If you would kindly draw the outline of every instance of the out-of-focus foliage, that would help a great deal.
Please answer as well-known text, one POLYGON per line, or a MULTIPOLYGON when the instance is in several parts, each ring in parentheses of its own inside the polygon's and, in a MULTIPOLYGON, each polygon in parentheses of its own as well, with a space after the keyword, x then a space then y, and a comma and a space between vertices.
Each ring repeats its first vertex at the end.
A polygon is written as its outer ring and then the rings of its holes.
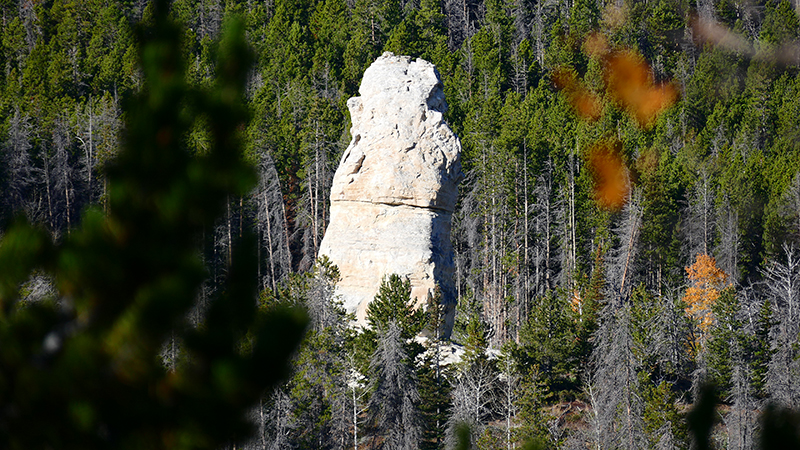
MULTIPOLYGON (((253 170, 242 158, 241 136, 248 114, 242 102, 251 53, 244 40, 242 22, 228 21, 219 45, 216 81, 206 89, 187 86, 180 46, 181 29, 167 17, 167 2, 156 2, 149 24, 138 29, 143 88, 127 105, 124 148, 106 167, 106 213, 95 207, 85 211, 81 223, 56 244, 45 230, 21 219, 9 228, 0 244, 0 414, 0 447, 16 449, 42 448, 121 449, 150 448, 214 448, 251 429, 243 414, 258 400, 262 392, 286 376, 288 359, 303 332, 305 320, 303 311, 283 308, 256 315, 256 265, 253 236, 244 235, 228 264, 225 285, 207 309, 205 320, 197 327, 188 327, 185 318, 196 300, 205 270, 196 250, 200 235, 222 213, 226 196, 246 194, 255 181, 253 170), (19 285, 35 273, 45 273, 53 280, 54 292, 35 302, 19 299, 19 285), (188 131, 201 119, 207 127, 210 147, 200 156, 192 156, 183 143, 188 131), (179 336, 186 354, 168 371, 158 354, 169 336, 179 336)), ((80 31, 75 25, 63 24, 72 31, 80 31)))

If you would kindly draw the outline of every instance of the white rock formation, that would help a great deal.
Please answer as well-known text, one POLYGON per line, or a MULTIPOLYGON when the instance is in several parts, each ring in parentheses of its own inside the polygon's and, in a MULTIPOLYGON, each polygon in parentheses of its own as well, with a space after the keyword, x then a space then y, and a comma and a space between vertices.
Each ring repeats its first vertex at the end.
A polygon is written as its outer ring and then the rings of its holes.
POLYGON ((460 160, 461 143, 443 120, 442 114, 446 109, 442 83, 434 66, 429 62, 386 52, 365 71, 359 91, 360 97, 351 98, 347 103, 351 116, 351 143, 344 153, 334 177, 331 192, 331 219, 320 248, 320 255, 326 255, 339 267, 342 277, 337 289, 348 311, 356 314, 357 324, 364 325, 367 305, 373 299, 384 276, 393 273, 410 277, 413 295, 419 304, 424 303, 436 284, 440 284, 448 314, 448 330, 452 327, 455 298, 453 286, 453 253, 450 238, 450 224, 457 197, 457 185, 463 177, 460 160))

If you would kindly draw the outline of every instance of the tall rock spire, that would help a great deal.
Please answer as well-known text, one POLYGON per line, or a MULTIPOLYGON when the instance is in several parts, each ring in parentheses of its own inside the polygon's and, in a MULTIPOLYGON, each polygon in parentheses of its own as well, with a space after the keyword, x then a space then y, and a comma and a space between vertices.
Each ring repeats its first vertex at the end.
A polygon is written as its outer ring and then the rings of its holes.
POLYGON ((347 103, 351 116, 351 142, 343 155, 331 188, 331 219, 320 248, 320 255, 327 255, 339 268, 343 278, 336 289, 349 313, 354 311, 359 325, 364 325, 367 305, 374 298, 383 276, 394 273, 410 278, 413 296, 422 305, 437 284, 441 287, 446 314, 446 333, 451 329, 455 303, 453 252, 450 237, 451 219, 457 199, 457 185, 463 177, 460 160, 461 142, 443 121, 446 104, 441 80, 434 66, 429 62, 386 52, 366 70, 359 90, 360 96, 352 98, 347 103))

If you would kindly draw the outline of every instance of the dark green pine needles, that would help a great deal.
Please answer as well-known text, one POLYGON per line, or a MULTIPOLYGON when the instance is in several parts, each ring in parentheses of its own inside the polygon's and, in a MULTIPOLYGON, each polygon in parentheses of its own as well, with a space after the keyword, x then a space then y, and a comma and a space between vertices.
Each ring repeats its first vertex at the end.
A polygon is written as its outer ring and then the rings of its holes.
POLYGON ((227 282, 207 312, 205 322, 195 328, 183 325, 206 273, 197 248, 202 233, 221 213, 226 197, 244 195, 256 182, 255 172, 242 159, 240 135, 248 116, 242 103, 244 82, 251 58, 240 22, 228 22, 220 45, 216 84, 207 90, 187 86, 179 44, 180 31, 167 17, 167 1, 158 1, 151 24, 139 32, 144 89, 127 107, 125 145, 118 159, 107 168, 108 193, 106 214, 95 208, 85 212, 80 226, 55 245, 47 232, 22 221, 11 227, 0 245, 0 448, 159 449, 216 448, 234 438, 245 438, 250 427, 244 417, 266 388, 273 386, 286 374, 287 362, 304 331, 306 320, 302 311, 284 309, 262 314, 256 312, 255 238, 245 235, 229 263, 227 282), (20 287, 33 273, 53 279, 57 295, 35 303, 20 301, 20 287), (199 121, 207 125, 211 146, 203 155, 191 156, 183 144, 187 131, 199 121), (157 355, 169 336, 179 336, 185 356, 170 373, 157 355))

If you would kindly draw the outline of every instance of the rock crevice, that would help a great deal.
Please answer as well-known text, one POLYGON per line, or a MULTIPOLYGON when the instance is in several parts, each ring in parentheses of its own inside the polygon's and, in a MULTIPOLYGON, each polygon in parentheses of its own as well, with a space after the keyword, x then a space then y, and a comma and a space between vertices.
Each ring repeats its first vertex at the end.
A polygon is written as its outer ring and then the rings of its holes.
POLYGON ((455 301, 453 285, 453 254, 450 239, 450 222, 457 198, 457 186, 463 177, 460 160, 460 142, 443 120, 446 105, 442 83, 434 66, 426 61, 386 52, 366 70, 359 91, 360 96, 349 99, 347 103, 351 116, 351 142, 342 157, 331 187, 331 220, 320 248, 320 254, 328 256, 340 269, 342 280, 337 289, 348 311, 355 313, 359 324, 365 324, 366 307, 373 298, 383 277, 392 273, 410 277, 413 296, 422 304, 437 283, 442 288, 448 319, 447 329, 451 327, 455 301))

